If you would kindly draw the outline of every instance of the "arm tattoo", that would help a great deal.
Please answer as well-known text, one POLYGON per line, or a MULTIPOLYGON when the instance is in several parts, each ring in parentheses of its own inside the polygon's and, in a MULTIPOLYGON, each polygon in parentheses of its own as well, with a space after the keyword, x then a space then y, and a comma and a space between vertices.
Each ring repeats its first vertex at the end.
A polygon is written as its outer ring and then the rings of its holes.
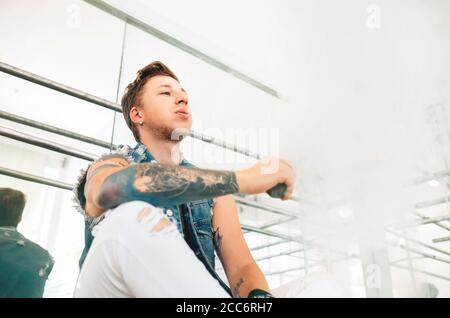
POLYGON ((155 206, 166 206, 172 204, 177 204, 235 193, 239 191, 235 173, 231 171, 221 171, 201 169, 193 167, 188 167, 149 163, 143 163, 130 166, 107 177, 100 189, 99 205, 106 209, 114 207, 122 203, 131 201, 140 200, 145 201, 155 206))
MULTIPOLYGON (((112 162, 110 163, 105 163, 96 167, 94 166, 88 170, 87 174, 86 179, 84 190, 84 195, 87 196, 87 193, 88 185, 90 181, 94 176, 103 171, 109 169, 113 167, 121 167, 125 166, 121 164, 116 162, 112 162)), ((102 161, 104 160, 100 160, 99 162, 102 161)))
POLYGON ((238 281, 233 289, 233 292, 232 293, 234 298, 241 298, 240 293, 239 295, 240 288, 244 281, 243 278, 240 278, 239 281, 238 281))
POLYGON ((106 168, 110 168, 114 166, 118 167, 123 166, 125 166, 127 162, 128 163, 126 158, 122 155, 116 154, 108 154, 110 155, 105 155, 96 160, 88 171, 86 179, 86 185, 92 177, 102 171, 106 168), (123 162, 116 161, 118 162, 108 162, 103 164, 96 167, 94 166, 100 163, 111 159, 121 159, 122 161, 123 162))
POLYGON ((86 185, 90 180, 91 178, 99 173, 104 170, 114 167, 121 167, 121 165, 117 163, 106 163, 104 164, 99 166, 89 171, 86 178, 86 185))

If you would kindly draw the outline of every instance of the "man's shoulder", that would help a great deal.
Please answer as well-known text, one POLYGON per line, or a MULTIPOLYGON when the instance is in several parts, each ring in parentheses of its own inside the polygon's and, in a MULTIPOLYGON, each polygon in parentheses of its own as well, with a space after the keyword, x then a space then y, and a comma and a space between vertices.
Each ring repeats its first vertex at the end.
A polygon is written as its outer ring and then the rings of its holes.
POLYGON ((135 149, 127 145, 123 145, 121 144, 107 153, 105 153, 99 156, 93 163, 99 162, 111 159, 125 159, 130 163, 134 161, 132 155, 134 150, 135 149))
POLYGON ((10 248, 14 247, 18 250, 20 250, 29 254, 33 254, 33 257, 37 257, 38 259, 47 261, 51 260, 53 263, 53 260, 49 252, 41 246, 33 241, 29 239, 19 232, 17 231, 7 231, 1 230, 0 240, 2 241, 2 245, 7 246, 10 248))
POLYGON ((84 193, 89 169, 100 162, 113 159, 126 160, 130 164, 134 162, 134 161, 131 155, 132 149, 134 149, 129 146, 125 145, 119 145, 118 147, 113 149, 111 152, 100 155, 97 159, 90 163, 83 169, 79 171, 78 177, 73 188, 73 202, 75 203, 74 208, 84 216, 86 220, 90 220, 91 221, 85 211, 86 201, 85 195, 84 193))
POLYGON ((47 250, 37 243, 26 237, 22 234, 19 232, 18 232, 21 236, 23 241, 24 241, 25 246, 39 254, 43 256, 51 258, 50 254, 47 250))

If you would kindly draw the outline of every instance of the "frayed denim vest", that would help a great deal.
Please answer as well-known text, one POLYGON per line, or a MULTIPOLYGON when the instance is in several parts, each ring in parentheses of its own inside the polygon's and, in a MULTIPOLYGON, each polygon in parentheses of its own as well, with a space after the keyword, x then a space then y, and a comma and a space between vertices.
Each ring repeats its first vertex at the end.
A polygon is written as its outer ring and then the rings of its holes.
MULTIPOLYGON (((231 296, 230 288, 221 279, 215 271, 215 256, 214 251, 218 249, 218 240, 217 233, 213 231, 211 222, 212 220, 212 208, 214 204, 214 199, 206 199, 202 200, 194 201, 185 204, 165 206, 160 207, 171 221, 175 222, 179 231, 182 235, 199 260, 204 264, 208 271, 231 296)), ((88 218, 84 210, 85 205, 84 188, 88 168, 83 171, 74 190, 75 194, 75 201, 78 205, 78 209, 85 215, 85 247, 79 261, 80 268, 81 267, 92 243, 93 239, 91 232, 92 228, 102 220, 102 217, 93 220, 88 218)), ((148 162, 157 162, 148 150, 142 143, 138 142, 134 148, 121 145, 115 153, 123 156, 128 159, 130 164, 134 164, 148 162)), ((183 158, 179 165, 194 166, 183 158)))

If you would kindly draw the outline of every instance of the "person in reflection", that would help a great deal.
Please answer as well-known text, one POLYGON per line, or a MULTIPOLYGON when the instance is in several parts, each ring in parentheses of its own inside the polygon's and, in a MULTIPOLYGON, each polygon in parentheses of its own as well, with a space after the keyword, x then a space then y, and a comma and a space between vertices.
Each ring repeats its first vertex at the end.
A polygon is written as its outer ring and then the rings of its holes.
POLYGON ((23 211, 25 204, 25 195, 20 191, 9 188, 0 188, 0 298, 23 298, 28 297, 39 298, 43 296, 44 288, 49 275, 53 267, 54 261, 48 252, 43 248, 37 244, 31 241, 17 231, 17 227, 21 220, 23 211))
POLYGON ((222 171, 196 168, 184 158, 178 148, 180 141, 192 125, 192 114, 187 93, 173 72, 163 63, 156 61, 138 71, 136 79, 128 85, 121 103, 125 121, 137 142, 135 147, 121 146, 116 152, 101 157, 82 172, 74 189, 76 202, 86 221, 85 239, 87 244, 80 260, 81 269, 74 295, 80 297, 273 297, 265 277, 252 255, 241 231, 234 194, 238 193, 251 194, 263 193, 283 182, 288 187, 280 199, 287 200, 292 195, 294 180, 294 169, 285 159, 269 158, 241 171, 222 171), (228 282, 228 286, 215 270, 215 251, 222 264, 228 282))

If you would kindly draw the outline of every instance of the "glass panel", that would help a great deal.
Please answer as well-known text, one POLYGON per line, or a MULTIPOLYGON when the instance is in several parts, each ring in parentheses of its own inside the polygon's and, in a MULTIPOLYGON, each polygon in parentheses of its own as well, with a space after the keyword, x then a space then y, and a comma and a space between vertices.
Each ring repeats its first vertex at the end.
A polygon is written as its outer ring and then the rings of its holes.
MULTIPOLYGON (((19 232, 48 251, 54 259, 55 263, 45 287, 44 297, 71 297, 73 292, 79 271, 78 260, 84 246, 84 224, 82 215, 74 210, 71 191, 63 190, 51 187, 0 175, 0 183, 2 187, 8 187, 22 191, 26 196, 26 202, 22 221, 17 228, 19 232)), ((50 176, 56 171, 51 167, 43 167, 46 176, 50 176)), ((31 154, 26 152, 27 157, 31 154)))

